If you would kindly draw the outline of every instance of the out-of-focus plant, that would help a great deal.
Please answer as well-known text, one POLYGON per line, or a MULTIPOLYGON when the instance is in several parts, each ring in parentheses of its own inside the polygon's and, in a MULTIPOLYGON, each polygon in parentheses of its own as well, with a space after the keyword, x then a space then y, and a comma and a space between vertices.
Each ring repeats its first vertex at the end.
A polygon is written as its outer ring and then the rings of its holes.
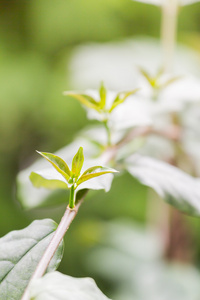
MULTIPOLYGON (((146 82, 140 87, 125 91, 108 91, 102 83, 99 90, 90 90, 83 92, 64 92, 65 95, 77 100, 84 106, 90 119, 96 119, 100 123, 98 127, 94 126, 92 131, 86 130, 71 144, 54 154, 46 152, 38 152, 44 159, 38 161, 18 175, 18 196, 23 206, 27 208, 43 206, 47 206, 59 198, 51 196, 58 190, 64 201, 69 197, 69 203, 58 227, 51 219, 34 221, 30 226, 22 230, 12 232, 0 239, 0 293, 1 299, 25 300, 74 299, 92 299, 100 300, 109 299, 98 290, 93 281, 86 279, 77 279, 55 272, 45 274, 46 272, 55 271, 62 258, 63 250, 63 244, 62 239, 78 211, 90 189, 98 190, 103 189, 109 191, 115 170, 127 171, 142 184, 151 188, 167 203, 186 214, 200 217, 200 180, 181 169, 183 161, 186 169, 195 173, 195 167, 191 162, 191 158, 186 148, 185 133, 192 128, 196 133, 198 129, 195 122, 189 128, 187 120, 187 106, 200 105, 200 93, 197 87, 200 79, 186 78, 172 74, 171 69, 175 40, 175 32, 178 6, 190 2, 168 0, 162 2, 163 8, 163 71, 151 76, 144 68, 140 68, 140 74, 146 82), (172 155, 162 160, 157 159, 155 152, 152 158, 150 154, 149 140, 153 137, 167 141, 172 150, 172 155), (190 89, 188 93, 182 92, 187 85, 196 88, 195 93, 190 89), (172 18, 171 26, 167 32, 165 24, 169 24, 169 7, 172 18), (82 172, 84 159, 83 150, 84 148, 86 169, 82 172), (74 150, 79 148, 78 152, 73 156, 74 150), (71 168, 68 166, 72 158, 71 168), (110 167, 102 167, 106 164, 110 167)), ((161 5, 161 1, 153 1, 150 3, 161 5)), ((125 199, 121 199, 121 205, 124 205, 125 199)), ((158 148, 154 145, 154 153, 158 148)))

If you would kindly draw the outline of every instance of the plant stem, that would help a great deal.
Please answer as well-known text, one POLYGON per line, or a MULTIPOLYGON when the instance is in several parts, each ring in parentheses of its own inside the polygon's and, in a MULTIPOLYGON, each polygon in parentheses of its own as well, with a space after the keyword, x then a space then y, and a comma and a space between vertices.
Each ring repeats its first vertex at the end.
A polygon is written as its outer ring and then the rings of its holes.
POLYGON ((69 204, 69 208, 72 209, 75 207, 75 190, 74 185, 72 185, 70 191, 69 204))
POLYGON ((65 234, 76 215, 80 206, 82 202, 83 201, 80 201, 75 208, 72 209, 68 206, 62 218, 60 223, 57 228, 53 237, 50 243, 46 249, 40 261, 37 266, 35 271, 32 276, 26 289, 21 299, 22 300, 29 300, 29 295, 28 288, 33 280, 37 279, 43 276, 51 260, 55 253, 65 234))
POLYGON ((111 144, 111 132, 108 124, 108 120, 106 120, 103 122, 106 129, 108 141, 107 139, 107 145, 110 146, 111 144))
POLYGON ((177 21, 178 9, 178 0, 166 0, 168 1, 163 1, 162 14, 161 34, 163 53, 163 66, 165 71, 172 71, 173 67, 173 63, 174 53, 176 42, 177 21))

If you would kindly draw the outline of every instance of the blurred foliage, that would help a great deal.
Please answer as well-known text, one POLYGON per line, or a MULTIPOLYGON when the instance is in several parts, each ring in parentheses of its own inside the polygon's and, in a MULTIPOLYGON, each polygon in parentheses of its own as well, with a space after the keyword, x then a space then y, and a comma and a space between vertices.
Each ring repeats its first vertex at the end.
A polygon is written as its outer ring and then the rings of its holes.
MULTIPOLYGON (((159 8, 127 0, 101 0, 97 1, 89 0, 65 0, 49 1, 45 0, 15 1, 1 0, 0 5, 0 33, 1 37, 0 52, 0 135, 1 139, 0 148, 0 176, 1 180, 0 197, 0 237, 9 231, 25 227, 35 218, 51 217, 58 222, 62 214, 64 207, 50 209, 36 210, 24 212, 15 199, 15 178, 18 171, 28 165, 36 158, 35 149, 53 152, 71 141, 77 131, 87 123, 84 111, 76 101, 70 101, 62 95, 62 91, 70 89, 68 63, 76 45, 92 41, 103 42, 113 40, 119 40, 129 36, 143 35, 159 37, 160 25, 160 12, 159 8)), ((91 220, 91 227, 93 219, 113 219, 117 217, 128 217, 133 218, 141 222, 145 222, 145 201, 146 189, 132 179, 128 174, 124 174, 122 178, 116 178, 113 184, 111 192, 105 195, 101 192, 97 193, 92 192, 88 197, 91 204, 86 202, 66 237, 66 246, 65 257, 59 269, 65 273, 77 276, 88 275, 83 263, 85 254, 88 248, 87 242, 84 247, 81 241, 80 224, 84 219, 91 220), (122 196, 126 204, 122 208, 119 204, 122 196), (73 252, 74 260, 67 259, 73 252), (105 202, 107 208, 105 212, 105 202)), ((178 39, 192 46, 200 51, 200 29, 199 14, 200 4, 195 4, 181 9, 180 13, 178 39)), ((199 231, 199 220, 190 218, 189 222, 197 236, 199 231)), ((200 243, 195 248, 200 254, 200 243)))

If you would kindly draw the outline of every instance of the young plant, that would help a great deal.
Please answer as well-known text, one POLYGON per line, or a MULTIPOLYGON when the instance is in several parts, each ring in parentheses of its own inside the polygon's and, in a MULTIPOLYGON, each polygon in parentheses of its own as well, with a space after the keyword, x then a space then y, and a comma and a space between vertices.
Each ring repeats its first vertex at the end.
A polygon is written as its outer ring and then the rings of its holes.
POLYGON ((74 210, 76 203, 76 191, 81 189, 80 185, 87 181, 105 174, 112 173, 116 172, 116 170, 110 168, 106 168, 101 166, 95 166, 91 167, 86 170, 81 174, 82 169, 84 161, 83 149, 81 146, 78 151, 75 155, 72 161, 71 171, 67 164, 63 159, 56 155, 49 153, 36 151, 43 157, 49 162, 50 162, 57 172, 52 174, 47 173, 46 170, 38 172, 31 172, 30 179, 35 187, 40 188, 38 187, 50 188, 51 190, 53 184, 53 188, 62 188, 70 190, 69 203, 69 208, 74 210))
POLYGON ((32 283, 32 281, 39 278, 44 274, 47 269, 65 234, 69 226, 76 215, 82 201, 76 201, 76 191, 78 187, 85 182, 86 182, 100 176, 116 172, 116 170, 110 168, 106 168, 101 166, 95 166, 88 168, 82 175, 81 172, 84 161, 83 149, 81 146, 78 151, 73 158, 71 168, 71 170, 63 159, 56 155, 49 153, 36 151, 41 155, 55 168, 57 174, 49 174, 45 171, 37 173, 38 172, 31 172, 30 179, 35 187, 43 187, 47 188, 53 186, 54 189, 56 187, 61 188, 65 188, 70 190, 69 204, 61 221, 52 239, 46 249, 34 272, 22 298, 24 300, 29 299, 29 287, 32 283))
MULTIPOLYGON (((122 104, 131 96, 135 94, 139 89, 135 89, 130 91, 120 92, 119 93, 107 91, 105 87, 102 82, 98 91, 90 90, 86 93, 68 92, 64 92, 64 95, 72 97, 77 100, 87 109, 89 118, 96 119, 100 121, 104 126, 106 130, 108 138, 107 144, 109 147, 112 143, 111 133, 113 125, 119 121, 115 111, 122 104)), ((128 109, 125 115, 128 119, 128 109)))

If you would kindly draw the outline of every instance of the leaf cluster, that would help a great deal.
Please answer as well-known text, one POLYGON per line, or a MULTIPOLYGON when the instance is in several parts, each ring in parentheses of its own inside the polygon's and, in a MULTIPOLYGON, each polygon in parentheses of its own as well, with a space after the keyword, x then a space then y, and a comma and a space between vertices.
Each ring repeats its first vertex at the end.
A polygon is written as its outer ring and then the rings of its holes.
POLYGON ((106 107, 108 106, 107 101, 107 91, 105 87, 102 83, 99 89, 99 98, 97 99, 94 98, 88 94, 80 94, 75 92, 69 91, 71 92, 64 92, 64 95, 73 97, 73 98, 77 100, 86 107, 90 109, 96 110, 98 113, 103 114, 110 114, 116 107, 125 102, 126 99, 131 95, 135 94, 139 89, 135 89, 130 91, 121 92, 117 93, 116 97, 114 98, 110 107, 106 107))

